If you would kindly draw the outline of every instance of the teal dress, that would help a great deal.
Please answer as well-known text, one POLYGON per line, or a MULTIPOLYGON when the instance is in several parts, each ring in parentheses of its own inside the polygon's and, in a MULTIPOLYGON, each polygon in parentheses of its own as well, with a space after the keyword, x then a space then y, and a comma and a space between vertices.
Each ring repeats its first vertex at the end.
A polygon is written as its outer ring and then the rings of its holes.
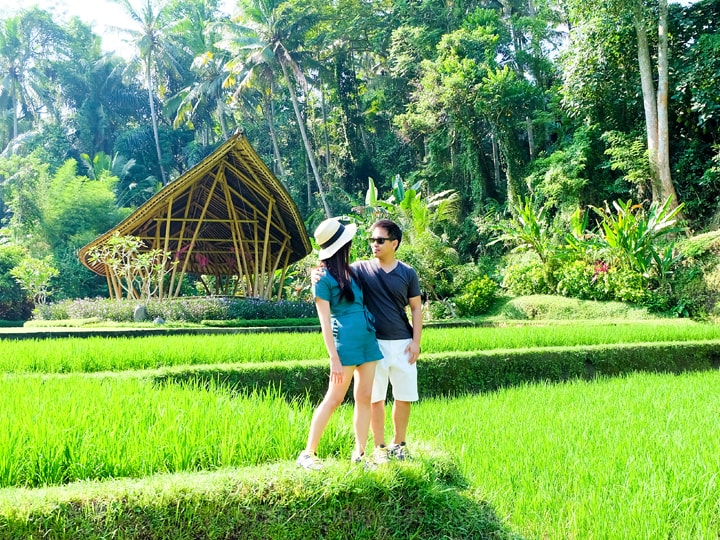
POLYGON ((336 348, 342 365, 347 366, 359 365, 364 363, 381 359, 383 356, 377 343, 373 318, 364 306, 362 290, 355 280, 351 281, 352 290, 355 296, 354 302, 351 303, 344 299, 340 300, 340 288, 338 282, 327 271, 313 286, 313 296, 329 302, 330 308, 332 332, 336 348))

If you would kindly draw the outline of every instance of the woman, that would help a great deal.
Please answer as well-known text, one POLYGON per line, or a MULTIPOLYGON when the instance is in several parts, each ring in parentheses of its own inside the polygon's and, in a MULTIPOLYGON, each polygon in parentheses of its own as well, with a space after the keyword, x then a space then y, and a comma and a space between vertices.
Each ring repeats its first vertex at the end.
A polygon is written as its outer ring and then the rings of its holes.
POLYGON ((356 225, 343 226, 338 220, 331 218, 322 222, 314 232, 315 240, 320 247, 319 258, 327 271, 313 287, 313 293, 320 322, 324 342, 330 357, 330 379, 328 391, 313 415, 306 447, 297 460, 298 466, 314 470, 322 468, 322 463, 316 453, 320 438, 333 412, 343 401, 353 375, 355 379, 354 390, 354 426, 356 445, 352 457, 353 462, 363 462, 369 429, 371 412, 371 397, 376 361, 382 358, 375 335, 375 329, 369 312, 364 308, 362 291, 349 265, 350 246, 356 231, 356 225))

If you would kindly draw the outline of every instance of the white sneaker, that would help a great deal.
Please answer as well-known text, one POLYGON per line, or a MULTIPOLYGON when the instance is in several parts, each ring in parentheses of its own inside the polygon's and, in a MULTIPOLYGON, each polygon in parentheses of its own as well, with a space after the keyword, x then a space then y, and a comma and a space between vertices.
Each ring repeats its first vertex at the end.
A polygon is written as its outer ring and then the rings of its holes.
POLYGON ((297 466, 304 468, 308 470, 319 470, 323 468, 322 462, 315 453, 312 453, 306 450, 301 452, 299 456, 296 461, 297 466))
POLYGON ((376 468, 376 464, 374 462, 367 460, 364 452, 359 454, 354 450, 351 459, 351 463, 360 465, 362 463, 364 470, 372 470, 376 468))
POLYGON ((390 457, 390 458, 400 460, 398 461, 403 461, 410 458, 405 441, 398 444, 391 444, 387 451, 390 457))
POLYGON ((375 447, 371 456, 373 463, 380 465, 389 463, 390 459, 388 448, 383 444, 375 447))

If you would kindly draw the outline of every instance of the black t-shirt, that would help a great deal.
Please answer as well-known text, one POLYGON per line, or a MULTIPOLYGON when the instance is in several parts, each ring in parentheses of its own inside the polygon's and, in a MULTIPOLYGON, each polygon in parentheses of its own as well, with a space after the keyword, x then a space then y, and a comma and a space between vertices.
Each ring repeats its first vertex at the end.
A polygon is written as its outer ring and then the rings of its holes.
POLYGON ((412 338, 412 331, 408 324, 405 308, 409 303, 409 299, 421 295, 417 272, 411 267, 400 260, 392 271, 387 273, 381 269, 377 259, 354 262, 351 266, 358 276, 362 288, 366 306, 375 318, 376 333, 377 339, 394 340, 412 338), (377 281, 381 280, 386 284, 387 290, 377 281))

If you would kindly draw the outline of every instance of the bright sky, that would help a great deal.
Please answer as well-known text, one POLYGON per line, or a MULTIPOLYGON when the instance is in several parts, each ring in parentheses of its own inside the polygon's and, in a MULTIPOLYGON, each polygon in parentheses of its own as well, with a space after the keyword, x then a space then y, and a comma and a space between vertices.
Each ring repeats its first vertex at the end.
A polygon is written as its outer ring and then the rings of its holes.
MULTIPOLYGON (((114 51, 128 58, 133 54, 124 40, 128 38, 122 32, 118 32, 115 28, 126 28, 135 29, 137 24, 128 17, 121 6, 109 0, 0 0, 0 20, 21 10, 36 6, 53 14, 55 22, 65 22, 73 16, 77 16, 84 22, 91 25, 95 33, 101 36, 103 51, 114 51)), ((144 3, 139 0, 131 0, 131 4, 137 8, 144 3)), ((230 6, 234 4, 233 0, 224 0, 221 5, 230 6)), ((229 14, 232 10, 229 7, 225 9, 229 14)))
MULTIPOLYGON (((114 51, 129 58, 132 54, 124 42, 125 38, 121 32, 117 32, 112 28, 135 28, 135 23, 126 15, 124 10, 117 4, 108 0, 0 0, 0 19, 4 18, 15 13, 20 10, 29 8, 35 5, 55 15, 55 20, 59 22, 68 20, 71 16, 76 16, 93 27, 95 33, 101 36, 103 49, 107 51, 114 51)), ((670 0, 671 3, 690 4, 697 0, 670 0)), ((220 4, 230 6, 234 4, 233 0, 226 0, 220 4)), ((141 4, 138 0, 130 1, 136 7, 141 4)), ((228 8, 228 12, 233 11, 228 8)))
POLYGON ((0 19, 16 13, 20 10, 36 6, 53 14, 55 22, 65 22, 73 16, 77 16, 84 22, 91 25, 95 33, 101 36, 103 49, 107 51, 115 51, 127 57, 131 54, 124 43, 124 37, 121 33, 111 30, 112 27, 129 28, 134 28, 133 22, 125 13, 122 7, 108 0, 0 0, 0 19))

